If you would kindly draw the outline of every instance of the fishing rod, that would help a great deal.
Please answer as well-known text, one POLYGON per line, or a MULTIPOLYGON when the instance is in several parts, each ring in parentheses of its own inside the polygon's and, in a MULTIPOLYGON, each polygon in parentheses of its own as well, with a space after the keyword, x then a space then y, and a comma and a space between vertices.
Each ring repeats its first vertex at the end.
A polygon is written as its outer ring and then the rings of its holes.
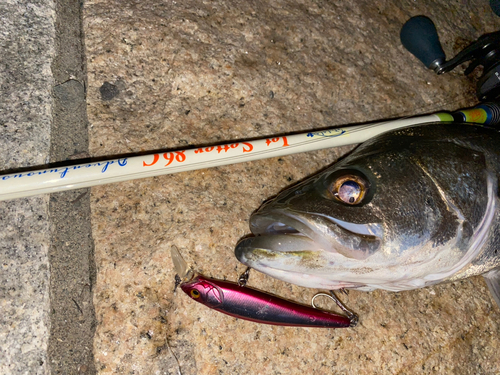
POLYGON ((273 136, 257 140, 239 141, 211 146, 207 146, 153 153, 144 155, 125 157, 101 161, 82 162, 78 164, 19 171, 15 173, 0 174, 0 201, 17 198, 76 189, 136 179, 220 166, 334 147, 361 143, 382 133, 396 129, 436 122, 450 122, 488 124, 500 123, 500 105, 493 103, 485 103, 473 108, 451 113, 440 113, 408 118, 320 130, 288 135, 273 136))

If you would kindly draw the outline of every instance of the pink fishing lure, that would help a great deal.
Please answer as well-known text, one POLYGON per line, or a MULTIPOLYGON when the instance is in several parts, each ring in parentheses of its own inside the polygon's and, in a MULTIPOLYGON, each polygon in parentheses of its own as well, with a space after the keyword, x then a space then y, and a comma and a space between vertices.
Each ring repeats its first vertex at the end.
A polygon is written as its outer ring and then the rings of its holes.
POLYGON ((237 283, 207 278, 202 275, 196 275, 191 280, 180 284, 181 289, 194 300, 210 308, 234 317, 259 323, 286 326, 336 328, 349 327, 355 324, 347 317, 290 301, 252 288, 239 286, 237 283))
POLYGON ((171 251, 173 263, 177 272, 176 279, 176 286, 180 286, 183 291, 194 300, 210 308, 234 317, 259 323, 286 326, 340 328, 354 326, 357 322, 357 316, 351 312, 333 295, 331 297, 350 317, 340 315, 297 303, 241 285, 248 279, 248 269, 240 278, 240 284, 226 281, 211 279, 196 273, 187 264, 176 247, 172 246, 171 251))

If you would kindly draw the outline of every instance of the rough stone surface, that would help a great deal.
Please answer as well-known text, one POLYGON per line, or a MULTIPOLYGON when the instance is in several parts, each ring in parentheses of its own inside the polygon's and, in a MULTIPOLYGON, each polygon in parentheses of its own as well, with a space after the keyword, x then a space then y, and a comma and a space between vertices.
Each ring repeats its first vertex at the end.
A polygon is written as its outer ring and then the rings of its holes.
MULTIPOLYGON (((88 104, 91 156, 98 156, 217 143, 223 140, 242 139, 452 109, 475 105, 474 77, 464 77, 460 70, 440 77, 427 70, 399 44, 399 29, 409 17, 423 13, 434 18, 448 58, 484 33, 495 31, 499 25, 487 2, 379 1, 340 2, 312 1, 129 1, 97 0, 85 2, 84 14, 88 70, 88 104)), ((101 373, 174 374, 181 370, 182 374, 319 374, 428 373, 491 374, 500 372, 498 356, 500 310, 493 303, 481 278, 405 293, 353 292, 344 301, 361 315, 360 325, 354 329, 336 330, 291 328, 260 325, 231 318, 197 304, 179 291, 173 294, 174 272, 168 251, 174 243, 197 270, 209 276, 234 280, 245 268, 234 259, 233 250, 238 239, 249 233, 248 217, 263 201, 284 188, 336 160, 348 147, 92 188, 92 216, 97 272, 94 301, 98 323, 94 344, 97 371, 101 373)), ((252 272, 249 284, 307 304, 315 292, 252 272)))
MULTIPOLYGON (((50 1, 16 1, 8 0, 0 3, 0 48, 2 55, 0 62, 0 170, 9 170, 48 163, 49 154, 52 104, 51 92, 53 81, 50 67, 54 51, 54 4, 50 1)), ((0 374, 43 374, 48 372, 46 348, 49 334, 49 274, 48 251, 50 240, 48 224, 48 196, 0 202, 0 262, 2 269, 0 276, 0 374)))

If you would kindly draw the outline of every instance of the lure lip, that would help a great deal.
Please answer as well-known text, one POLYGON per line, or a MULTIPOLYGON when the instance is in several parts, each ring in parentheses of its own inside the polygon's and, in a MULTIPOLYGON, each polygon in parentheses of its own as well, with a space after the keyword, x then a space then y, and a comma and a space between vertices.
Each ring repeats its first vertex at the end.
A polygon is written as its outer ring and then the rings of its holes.
POLYGON ((175 270, 179 279, 179 284, 187 282, 194 278, 195 274, 193 270, 184 259, 176 246, 172 244, 171 249, 171 255, 175 270))

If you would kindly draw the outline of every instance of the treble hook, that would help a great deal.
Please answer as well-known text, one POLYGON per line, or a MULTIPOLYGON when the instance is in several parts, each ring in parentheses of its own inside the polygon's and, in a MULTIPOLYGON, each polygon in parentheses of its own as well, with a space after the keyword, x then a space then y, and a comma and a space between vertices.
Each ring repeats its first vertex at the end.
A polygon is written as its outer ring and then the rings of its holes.
POLYGON ((182 281, 181 277, 177 274, 175 276, 175 284, 173 292, 175 293, 178 287, 182 282, 182 281))
MULTIPOLYGON (((317 309, 319 308, 315 305, 314 300, 319 296, 325 296, 333 300, 341 310, 345 313, 347 317, 350 321, 350 327, 352 327, 356 326, 359 320, 359 319, 358 315, 346 307, 336 295, 333 290, 330 290, 329 293, 325 293, 321 292, 314 295, 311 301, 311 305, 315 308, 317 309)), ((345 290, 345 289, 340 290, 345 294, 347 294, 345 290)))
POLYGON ((238 284, 241 288, 242 287, 246 286, 247 283, 249 278, 249 273, 251 269, 250 267, 246 267, 248 268, 239 276, 238 280, 238 284))
POLYGON ((342 288, 338 290, 343 294, 347 296, 348 294, 349 296, 349 290, 345 289, 346 288, 342 288))

